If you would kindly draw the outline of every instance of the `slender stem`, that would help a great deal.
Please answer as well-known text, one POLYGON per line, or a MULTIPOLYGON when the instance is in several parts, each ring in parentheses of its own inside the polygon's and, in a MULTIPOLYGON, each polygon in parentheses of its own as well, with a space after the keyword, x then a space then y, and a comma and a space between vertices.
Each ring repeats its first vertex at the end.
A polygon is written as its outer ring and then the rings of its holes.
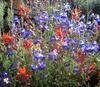
POLYGON ((87 0, 87 20, 88 22, 89 11, 88 13, 89 9, 89 0, 87 0))

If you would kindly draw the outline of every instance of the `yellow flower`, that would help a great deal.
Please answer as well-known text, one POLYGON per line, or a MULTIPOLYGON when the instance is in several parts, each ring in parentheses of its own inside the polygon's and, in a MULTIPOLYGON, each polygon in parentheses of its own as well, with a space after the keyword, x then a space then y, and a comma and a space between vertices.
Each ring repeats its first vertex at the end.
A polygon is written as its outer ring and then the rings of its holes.
POLYGON ((41 48, 40 44, 35 44, 37 45, 33 45, 32 48, 33 50, 37 50, 42 51, 41 48))

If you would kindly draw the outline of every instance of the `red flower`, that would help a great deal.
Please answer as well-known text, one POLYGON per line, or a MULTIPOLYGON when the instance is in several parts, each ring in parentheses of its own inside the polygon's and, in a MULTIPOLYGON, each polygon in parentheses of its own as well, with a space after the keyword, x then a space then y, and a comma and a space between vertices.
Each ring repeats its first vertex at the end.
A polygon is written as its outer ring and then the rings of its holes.
POLYGON ((51 45, 54 45, 52 47, 55 51, 55 48, 58 52, 61 48, 61 45, 57 43, 55 43, 51 45))
POLYGON ((90 79, 90 77, 88 75, 86 78, 86 81, 89 81, 90 79))
POLYGON ((81 51, 83 50, 79 50, 78 53, 78 57, 80 60, 80 64, 83 65, 84 63, 85 54, 81 51))
POLYGON ((59 26, 56 28, 56 36, 58 36, 63 43, 64 39, 62 28, 63 27, 59 26))
POLYGON ((5 33, 4 32, 2 38, 7 46, 9 44, 13 41, 13 36, 12 38, 9 34, 9 32, 5 33))
POLYGON ((92 69, 95 69, 96 65, 95 64, 91 64, 89 67, 90 71, 92 69))
POLYGON ((20 68, 19 67, 18 73, 16 77, 17 78, 21 80, 27 80, 32 74, 32 72, 27 72, 26 67, 24 66, 20 68))
POLYGON ((76 8, 72 10, 71 15, 72 15, 72 19, 78 20, 80 16, 81 11, 79 7, 76 7, 76 8))
POLYGON ((26 49, 31 48, 33 43, 32 44, 32 40, 28 39, 30 40, 24 40, 24 41, 23 45, 26 49))
POLYGON ((89 65, 88 75, 89 74, 92 72, 95 72, 96 74, 96 69, 95 71, 96 65, 94 64, 93 64, 89 65))
POLYGON ((26 17, 31 11, 28 7, 24 6, 22 2, 19 4, 18 5, 18 9, 20 17, 21 16, 26 17))

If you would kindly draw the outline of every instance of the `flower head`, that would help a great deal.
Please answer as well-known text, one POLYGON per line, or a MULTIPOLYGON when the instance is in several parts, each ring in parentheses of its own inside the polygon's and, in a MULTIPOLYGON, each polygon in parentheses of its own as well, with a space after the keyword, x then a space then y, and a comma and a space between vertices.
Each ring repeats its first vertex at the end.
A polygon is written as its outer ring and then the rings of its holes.
POLYGON ((17 63, 15 62, 13 62, 10 67, 11 70, 15 70, 17 67, 17 63))
POLYGON ((9 32, 5 33, 3 33, 2 39, 3 39, 6 45, 11 44, 13 40, 13 37, 9 35, 9 32))
POLYGON ((63 43, 64 40, 62 28, 61 26, 58 26, 56 29, 55 33, 58 38, 59 36, 59 38, 63 43))
POLYGON ((13 54, 14 53, 12 49, 11 48, 7 48, 7 52, 6 53, 8 57, 11 57, 13 54))
POLYGON ((42 42, 43 41, 39 38, 37 36, 34 40, 34 44, 37 44, 42 42))
POLYGON ((62 47, 65 51, 66 50, 69 48, 69 44, 65 42, 63 44, 62 42, 62 47))
POLYGON ((80 16, 81 11, 79 7, 75 7, 77 8, 73 9, 71 15, 72 15, 72 19, 78 20, 80 16))
POLYGON ((3 71, 0 76, 0 87, 7 87, 5 86, 10 87, 11 82, 11 78, 6 71, 3 71))
POLYGON ((32 32, 28 30, 22 30, 22 32, 21 33, 23 38, 29 38, 32 34, 32 32))
POLYGON ((46 65, 46 63, 44 62, 40 62, 38 66, 38 69, 41 70, 45 69, 46 65))
POLYGON ((45 59, 44 55, 39 51, 37 50, 33 52, 34 57, 33 58, 34 60, 39 61, 45 59))
POLYGON ((21 1, 18 5, 18 9, 20 17, 21 16, 26 17, 31 11, 28 7, 24 6, 22 2, 21 1))
POLYGON ((31 39, 26 39, 25 41, 24 39, 23 45, 25 49, 27 49, 31 48, 33 44, 31 39))
POLYGON ((20 79, 21 80, 27 80, 32 74, 32 72, 27 72, 26 67, 27 66, 24 66, 18 69, 18 75, 17 73, 16 78, 20 79))
POLYGON ((73 72, 76 74, 79 73, 80 70, 78 66, 74 66, 73 72))
POLYGON ((38 66, 37 65, 33 63, 31 66, 32 67, 32 71, 35 72, 37 70, 38 66))
POLYGON ((67 4, 64 4, 64 11, 70 11, 71 9, 71 5, 70 7, 69 3, 65 3, 67 4))
POLYGON ((48 58, 53 61, 57 59, 57 56, 58 54, 56 50, 51 51, 48 55, 48 58))

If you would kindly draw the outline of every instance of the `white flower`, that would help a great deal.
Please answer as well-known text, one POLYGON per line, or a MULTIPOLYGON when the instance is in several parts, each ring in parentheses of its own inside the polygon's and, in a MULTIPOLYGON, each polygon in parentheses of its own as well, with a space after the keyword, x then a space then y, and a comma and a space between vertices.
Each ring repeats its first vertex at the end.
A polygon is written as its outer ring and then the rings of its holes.
POLYGON ((4 78, 3 81, 7 84, 11 83, 9 82, 9 78, 4 78))

